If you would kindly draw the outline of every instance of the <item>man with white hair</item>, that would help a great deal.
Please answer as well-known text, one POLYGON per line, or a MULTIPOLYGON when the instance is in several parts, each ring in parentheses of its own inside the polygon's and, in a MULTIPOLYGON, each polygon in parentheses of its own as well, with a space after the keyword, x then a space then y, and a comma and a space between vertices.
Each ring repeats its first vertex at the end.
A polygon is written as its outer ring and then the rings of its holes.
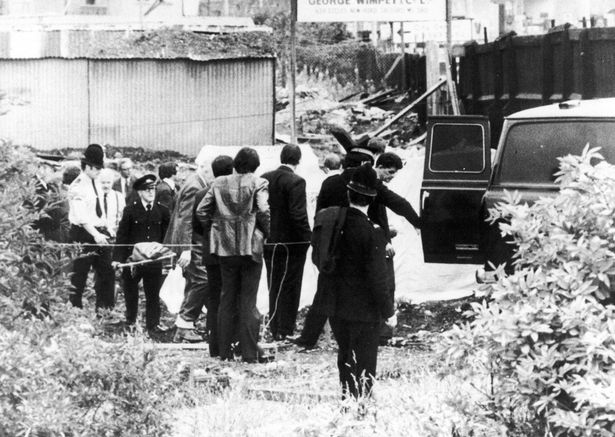
POLYGON ((103 205, 103 209, 106 220, 106 226, 112 238, 116 236, 117 231, 120 220, 121 220, 123 211, 126 205, 125 199, 120 192, 112 189, 115 177, 115 172, 109 168, 103 168, 99 175, 99 181, 102 189, 103 205))
MULTIPOLYGON (((129 158, 122 158, 119 162, 119 169, 120 177, 115 181, 113 185, 113 189, 119 192, 124 196, 126 201, 128 201, 130 196, 133 194, 133 185, 136 179, 136 178, 133 174, 133 168, 134 166, 132 160, 129 158)), ((135 195, 131 200, 136 200, 138 196, 135 195)))
POLYGON ((208 281, 206 268, 203 262, 203 236, 193 232, 193 213, 196 193, 211 185, 213 178, 210 161, 200 155, 195 162, 197 166, 195 174, 189 176, 179 191, 165 238, 163 243, 172 245, 172 249, 179 255, 178 264, 183 269, 186 282, 183 301, 175 324, 177 329, 173 341, 180 342, 184 341, 193 342, 203 341, 202 337, 195 330, 195 323, 199 316, 204 305, 208 289, 208 281))

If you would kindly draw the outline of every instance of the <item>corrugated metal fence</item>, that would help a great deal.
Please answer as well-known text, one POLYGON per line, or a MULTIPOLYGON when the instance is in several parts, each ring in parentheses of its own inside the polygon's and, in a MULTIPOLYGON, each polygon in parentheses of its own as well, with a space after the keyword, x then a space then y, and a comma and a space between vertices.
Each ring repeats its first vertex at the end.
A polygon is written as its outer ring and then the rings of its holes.
POLYGON ((68 147, 81 147, 92 142, 122 146, 144 147, 156 150, 174 150, 194 156, 203 145, 272 145, 274 134, 274 58, 269 58, 205 61, 196 61, 184 59, 73 59, 46 58, 42 59, 7 59, 0 61, 0 87, 14 104, 8 114, 0 117, 0 135, 17 143, 31 145, 40 150, 68 147))
POLYGON ((504 116, 523 109, 575 98, 586 99, 615 96, 615 81, 612 76, 615 69, 615 28, 602 28, 580 29, 565 28, 548 34, 535 36, 521 36, 507 35, 491 43, 479 45, 474 42, 465 45, 465 55, 460 60, 459 93, 467 113, 489 115, 492 126, 492 140, 497 141, 504 116))

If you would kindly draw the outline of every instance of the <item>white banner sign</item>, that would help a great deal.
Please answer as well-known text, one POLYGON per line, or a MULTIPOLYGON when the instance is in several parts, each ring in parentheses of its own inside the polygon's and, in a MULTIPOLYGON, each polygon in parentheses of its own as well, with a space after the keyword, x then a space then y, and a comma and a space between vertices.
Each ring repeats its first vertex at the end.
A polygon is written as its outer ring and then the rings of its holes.
POLYGON ((369 22, 380 21, 396 22, 403 21, 409 22, 416 21, 445 21, 445 0, 297 0, 297 22, 344 22, 365 21, 369 22))

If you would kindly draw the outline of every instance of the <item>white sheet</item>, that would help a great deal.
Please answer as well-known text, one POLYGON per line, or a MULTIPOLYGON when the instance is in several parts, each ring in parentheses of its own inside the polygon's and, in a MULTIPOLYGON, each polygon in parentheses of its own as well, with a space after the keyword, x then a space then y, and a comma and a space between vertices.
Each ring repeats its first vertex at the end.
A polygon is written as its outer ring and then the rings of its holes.
MULTIPOLYGON (((412 226, 404 219, 388 210, 390 224, 397 229, 398 235, 394 238, 393 243, 395 249, 396 299, 416 303, 432 300, 448 300, 470 295, 475 284, 474 275, 477 266, 471 265, 437 264, 427 264, 423 262, 421 239, 412 226)), ((417 212, 419 211, 419 199, 424 157, 422 150, 414 148, 407 150, 392 149, 405 161, 405 165, 390 183, 389 188, 409 200, 417 212)), ((315 212, 316 198, 323 180, 327 177, 318 167, 318 159, 309 145, 302 145, 302 160, 296 172, 306 179, 308 217, 312 226, 315 212)), ((316 288, 317 270, 311 262, 311 252, 308 252, 304 273, 300 307, 311 304, 316 288)), ((282 146, 255 146, 262 164, 257 171, 258 175, 277 168, 279 164, 279 156, 282 146)), ((233 157, 242 146, 204 146, 200 153, 201 157, 213 159, 222 153, 233 157)), ((268 313, 268 293, 266 271, 263 264, 263 269, 257 302, 258 309, 263 313, 268 313)))

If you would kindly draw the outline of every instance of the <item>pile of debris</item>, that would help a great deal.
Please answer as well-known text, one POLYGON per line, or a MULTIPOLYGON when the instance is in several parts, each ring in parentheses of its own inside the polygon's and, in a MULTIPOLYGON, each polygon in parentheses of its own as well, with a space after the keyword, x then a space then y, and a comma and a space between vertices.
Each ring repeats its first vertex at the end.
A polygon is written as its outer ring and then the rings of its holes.
POLYGON ((320 142, 329 143, 332 127, 346 131, 350 137, 354 137, 358 144, 374 136, 378 136, 388 141, 389 146, 405 148, 416 144, 416 138, 420 137, 421 131, 418 114, 407 110, 412 102, 407 93, 400 92, 393 90, 385 90, 369 96, 362 94, 360 100, 342 100, 335 105, 326 109, 306 109, 298 115, 298 140, 303 141, 308 141, 313 145, 320 142))

